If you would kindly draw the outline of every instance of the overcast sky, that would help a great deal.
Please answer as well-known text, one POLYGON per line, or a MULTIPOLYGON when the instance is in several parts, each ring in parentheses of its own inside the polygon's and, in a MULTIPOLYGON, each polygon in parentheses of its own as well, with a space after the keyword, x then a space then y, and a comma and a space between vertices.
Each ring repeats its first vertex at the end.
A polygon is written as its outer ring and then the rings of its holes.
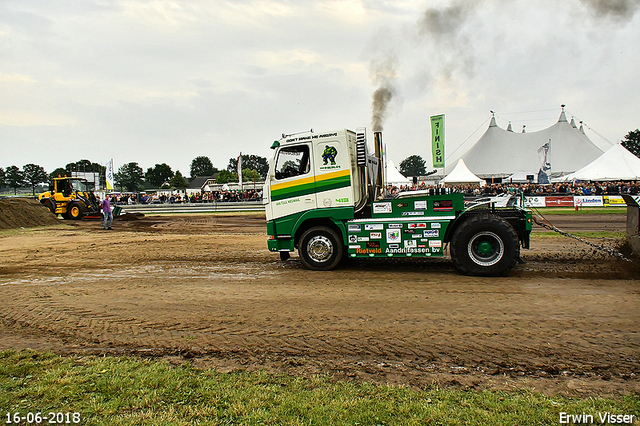
POLYGON ((80 0, 0 0, 0 168, 36 163, 49 172, 81 159, 104 164, 112 157, 116 168, 135 161, 144 169, 165 162, 188 177, 191 159, 202 155, 210 157, 215 167, 226 168, 230 158, 242 153, 270 157, 269 145, 284 133, 364 127, 372 128, 372 94, 382 86, 392 95, 383 115, 384 139, 390 159, 397 164, 409 155, 419 154, 431 165, 429 115, 446 114, 446 161, 453 162, 485 132, 493 109, 499 126, 537 131, 556 123, 563 103, 569 119, 584 120, 587 135, 600 147, 619 140, 640 126, 640 0, 513 0, 423 1, 401 0, 230 1, 80 0))

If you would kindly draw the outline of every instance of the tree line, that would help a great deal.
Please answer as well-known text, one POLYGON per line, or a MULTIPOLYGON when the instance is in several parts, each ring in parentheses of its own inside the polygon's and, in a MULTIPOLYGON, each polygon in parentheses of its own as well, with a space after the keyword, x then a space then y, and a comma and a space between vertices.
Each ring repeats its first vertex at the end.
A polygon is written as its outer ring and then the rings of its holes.
MULTIPOLYGON (((238 182, 239 178, 237 171, 238 158, 231 158, 226 169, 220 170, 215 167, 208 156, 198 156, 191 161, 190 168, 190 178, 186 178, 179 170, 174 171, 167 163, 157 164, 144 171, 137 162, 131 162, 120 166, 114 176, 116 188, 131 192, 154 188, 184 188, 188 186, 189 182, 198 177, 215 177, 216 183, 222 184, 232 182, 238 182)), ((69 163, 63 168, 56 168, 52 173, 47 173, 43 167, 35 164, 26 164, 21 169, 13 164, 5 169, 0 167, 0 188, 12 188, 15 195, 20 188, 31 188, 33 196, 37 187, 42 184, 51 183, 56 176, 72 176, 73 172, 95 173, 104 187, 106 166, 84 159, 76 162, 69 163)), ((268 172, 268 162, 266 158, 255 155, 242 155, 242 176, 244 182, 264 180, 268 172)))

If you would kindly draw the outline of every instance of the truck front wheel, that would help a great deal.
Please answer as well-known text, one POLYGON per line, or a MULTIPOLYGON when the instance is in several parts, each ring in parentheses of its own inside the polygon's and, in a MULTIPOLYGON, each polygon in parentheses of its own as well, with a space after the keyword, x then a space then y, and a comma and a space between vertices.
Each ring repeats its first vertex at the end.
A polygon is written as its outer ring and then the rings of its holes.
POLYGON ((335 268, 339 264, 343 257, 344 249, 342 242, 336 232, 327 227, 319 226, 308 229, 301 237, 299 245, 299 253, 302 263, 308 268, 314 270, 330 270, 335 268))
POLYGON ((519 244, 517 234, 511 225, 503 219, 495 215, 489 214, 475 214, 470 216, 461 224, 452 237, 450 244, 450 251, 452 259, 456 268, 467 275, 488 276, 505 276, 516 263, 519 256, 519 244))

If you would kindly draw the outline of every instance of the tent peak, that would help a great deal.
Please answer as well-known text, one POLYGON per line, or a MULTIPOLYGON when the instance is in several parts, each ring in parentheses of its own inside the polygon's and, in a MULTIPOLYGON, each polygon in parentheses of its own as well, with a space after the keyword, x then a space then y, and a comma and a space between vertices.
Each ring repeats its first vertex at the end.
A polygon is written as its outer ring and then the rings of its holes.
POLYGON ((492 116, 489 127, 497 127, 496 121, 495 118, 495 113, 492 111, 491 110, 492 116))
POLYGON ((577 129, 577 127, 575 121, 575 117, 572 117, 570 124, 573 128, 577 129))
POLYGON ((558 122, 567 122, 567 120, 565 112, 565 104, 561 105, 562 109, 560 116, 558 120, 558 122))

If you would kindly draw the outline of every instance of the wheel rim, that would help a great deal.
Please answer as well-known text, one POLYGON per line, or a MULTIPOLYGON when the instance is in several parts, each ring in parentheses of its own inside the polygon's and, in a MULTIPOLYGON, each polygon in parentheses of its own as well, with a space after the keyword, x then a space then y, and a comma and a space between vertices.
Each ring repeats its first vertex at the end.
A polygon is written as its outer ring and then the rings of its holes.
POLYGON ((71 215, 74 217, 78 217, 79 215, 79 208, 74 206, 71 210, 71 215))
POLYGON ((330 239, 325 236, 318 235, 311 238, 307 244, 307 252, 309 256, 312 260, 316 262, 321 263, 328 261, 331 257, 334 251, 333 245, 330 239))
POLYGON ((504 252, 504 245, 501 238, 492 232, 484 231, 473 236, 468 245, 468 253, 470 258, 477 264, 483 266, 491 266, 496 264, 502 259, 504 252))

